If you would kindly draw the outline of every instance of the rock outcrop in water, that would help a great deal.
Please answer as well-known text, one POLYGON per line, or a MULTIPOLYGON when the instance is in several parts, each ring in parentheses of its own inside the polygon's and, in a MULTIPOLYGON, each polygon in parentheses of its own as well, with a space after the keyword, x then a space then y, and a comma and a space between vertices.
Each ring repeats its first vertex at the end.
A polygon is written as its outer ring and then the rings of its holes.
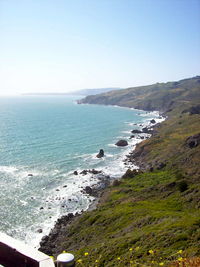
POLYGON ((100 170, 99 171, 94 169, 89 170, 91 169, 88 170, 84 170, 79 173, 85 175, 89 173, 92 174, 96 174, 94 175, 99 174, 103 172, 100 170))
POLYGON ((121 147, 129 145, 127 144, 129 143, 125 140, 120 140, 114 145, 118 146, 122 146, 121 147))
POLYGON ((137 129, 135 129, 131 131, 133 134, 138 134, 142 133, 142 131, 137 129))
POLYGON ((99 153, 95 156, 98 158, 100 158, 104 157, 104 150, 102 149, 100 149, 99 153))

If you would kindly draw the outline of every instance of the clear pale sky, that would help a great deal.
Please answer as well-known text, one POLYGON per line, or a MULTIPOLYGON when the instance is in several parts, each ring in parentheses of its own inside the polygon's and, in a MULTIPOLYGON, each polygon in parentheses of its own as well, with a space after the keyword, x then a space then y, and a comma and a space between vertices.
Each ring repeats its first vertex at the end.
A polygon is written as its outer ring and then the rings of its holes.
POLYGON ((65 92, 82 88, 125 87, 149 84, 156 82, 163 82, 196 76, 200 74, 200 0, 0 0, 0 94, 40 92, 65 92))

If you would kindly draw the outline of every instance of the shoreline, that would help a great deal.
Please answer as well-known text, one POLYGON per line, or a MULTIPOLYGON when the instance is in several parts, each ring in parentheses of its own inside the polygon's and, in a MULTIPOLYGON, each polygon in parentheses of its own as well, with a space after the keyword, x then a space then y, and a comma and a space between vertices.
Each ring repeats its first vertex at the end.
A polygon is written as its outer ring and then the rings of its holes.
MULTIPOLYGON (((122 176, 118 178, 113 178, 109 176, 104 175, 104 179, 100 183, 100 187, 91 187, 92 191, 88 195, 84 188, 83 190, 86 195, 94 197, 93 201, 86 210, 81 211, 81 213, 69 213, 66 215, 64 215, 57 219, 53 227, 48 234, 43 236, 39 244, 39 250, 49 255, 53 255, 53 251, 56 246, 56 244, 60 243, 64 234, 64 229, 72 224, 76 220, 80 218, 86 212, 96 209, 101 200, 102 195, 103 195, 106 188, 112 184, 115 180, 119 180, 122 176)), ((143 125, 133 124, 133 125, 148 129, 150 133, 143 132, 137 133, 137 138, 138 142, 133 146, 125 156, 125 160, 122 160, 123 164, 127 167, 127 170, 132 168, 133 169, 140 169, 140 166, 136 165, 130 158, 136 149, 137 145, 147 139, 151 137, 154 133, 154 128, 165 120, 166 116, 160 114, 159 111, 152 111, 152 113, 156 112, 158 117, 150 119, 148 125, 144 124, 143 125), (152 123, 150 121, 156 121, 152 123)), ((147 113, 151 113, 150 111, 146 111, 147 113)), ((128 138, 131 139, 131 136, 128 138)))

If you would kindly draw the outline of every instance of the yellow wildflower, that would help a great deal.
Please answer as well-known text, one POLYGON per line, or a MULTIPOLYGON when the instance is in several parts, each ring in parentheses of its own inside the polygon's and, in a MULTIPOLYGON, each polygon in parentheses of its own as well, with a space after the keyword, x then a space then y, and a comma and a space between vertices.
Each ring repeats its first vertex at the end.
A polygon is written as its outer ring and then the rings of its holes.
POLYGON ((96 260, 95 263, 98 263, 99 261, 100 260, 96 260))
POLYGON ((154 253, 154 251, 153 250, 149 250, 149 254, 153 255, 154 253))
POLYGON ((85 251, 84 256, 88 256, 89 254, 90 253, 86 252, 85 251))
POLYGON ((77 262, 80 263, 82 262, 82 259, 78 259, 77 262))
POLYGON ((61 253, 67 253, 65 250, 61 253))
POLYGON ((139 246, 135 248, 135 251, 137 251, 141 248, 139 246))
POLYGON ((121 258, 119 257, 116 259, 121 260, 121 258))
POLYGON ((130 248, 129 247, 129 251, 132 251, 134 249, 130 248))
POLYGON ((158 266, 163 266, 165 264, 162 262, 158 264, 160 265, 158 266))
POLYGON ((178 254, 182 254, 182 252, 184 251, 180 250, 176 253, 178 254))
POLYGON ((182 256, 181 258, 180 256, 178 259, 179 262, 182 262, 183 260, 182 256))

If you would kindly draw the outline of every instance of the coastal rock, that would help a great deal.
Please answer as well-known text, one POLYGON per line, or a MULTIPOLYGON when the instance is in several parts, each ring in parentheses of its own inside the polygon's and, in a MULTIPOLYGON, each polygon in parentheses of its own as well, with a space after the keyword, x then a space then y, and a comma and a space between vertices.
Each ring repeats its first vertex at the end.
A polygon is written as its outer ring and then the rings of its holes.
MULTIPOLYGON (((71 213, 67 214, 69 215, 63 216, 57 220, 55 225, 54 226, 54 227, 50 232, 48 236, 47 235, 43 237, 42 237, 39 250, 48 255, 53 255, 54 250, 58 242, 59 237, 63 235, 64 227, 70 223, 71 223, 74 217, 75 216, 71 213)), ((78 214, 74 215, 77 216, 78 216, 78 214)))
POLYGON ((151 122, 149 123, 155 124, 156 123, 155 119, 153 119, 149 121, 151 122))
POLYGON ((135 135, 131 135, 129 139, 135 138, 135 135))
POLYGON ((129 143, 125 140, 120 140, 114 145, 119 146, 127 146, 128 144, 129 143))
POLYGON ((200 143, 200 133, 195 135, 194 135, 187 138, 186 140, 186 144, 189 148, 193 149, 191 148, 197 147, 200 143))
POLYGON ((41 228, 37 230, 38 233, 42 233, 43 231, 41 228))
POLYGON ((79 173, 85 175, 89 173, 97 175, 95 174, 99 174, 103 172, 101 170, 99 171, 94 169, 90 170, 91 169, 87 170, 84 170, 79 173))
POLYGON ((93 191, 91 187, 90 186, 86 186, 84 190, 84 191, 87 193, 85 194, 92 195, 93 191))
POLYGON ((146 137, 138 135, 137 139, 142 139, 142 140, 146 137))
POLYGON ((113 181, 112 186, 115 186, 113 187, 118 186, 121 184, 121 181, 120 181, 116 179, 116 180, 113 181))
POLYGON ((103 171, 97 171, 99 170, 91 169, 93 170, 89 170, 88 172, 94 174, 98 174, 102 172, 103 171))
POLYGON ((48 241, 49 237, 46 235, 44 236, 43 236, 40 242, 40 246, 42 246, 48 241))
POLYGON ((128 178, 133 178, 140 173, 142 173, 140 171, 133 169, 135 170, 127 169, 126 173, 122 176, 123 179, 128 178))
POLYGON ((89 172, 87 170, 84 170, 79 173, 85 175, 89 172))
POLYGON ((149 127, 144 127, 143 129, 142 127, 142 132, 148 134, 152 134, 153 132, 154 131, 148 128, 149 127))
POLYGON ((104 150, 102 149, 100 149, 99 153, 95 156, 98 158, 100 158, 104 157, 104 150))
POLYGON ((131 131, 133 134, 135 133, 138 134, 143 132, 140 130, 135 129, 131 131))
POLYGON ((78 175, 78 172, 76 171, 73 172, 74 175, 78 175))
POLYGON ((157 163, 158 165, 157 166, 158 171, 159 170, 163 169, 166 165, 165 163, 161 162, 162 163, 157 163))
POLYGON ((34 175, 30 173, 29 172, 28 176, 31 177, 34 175))

